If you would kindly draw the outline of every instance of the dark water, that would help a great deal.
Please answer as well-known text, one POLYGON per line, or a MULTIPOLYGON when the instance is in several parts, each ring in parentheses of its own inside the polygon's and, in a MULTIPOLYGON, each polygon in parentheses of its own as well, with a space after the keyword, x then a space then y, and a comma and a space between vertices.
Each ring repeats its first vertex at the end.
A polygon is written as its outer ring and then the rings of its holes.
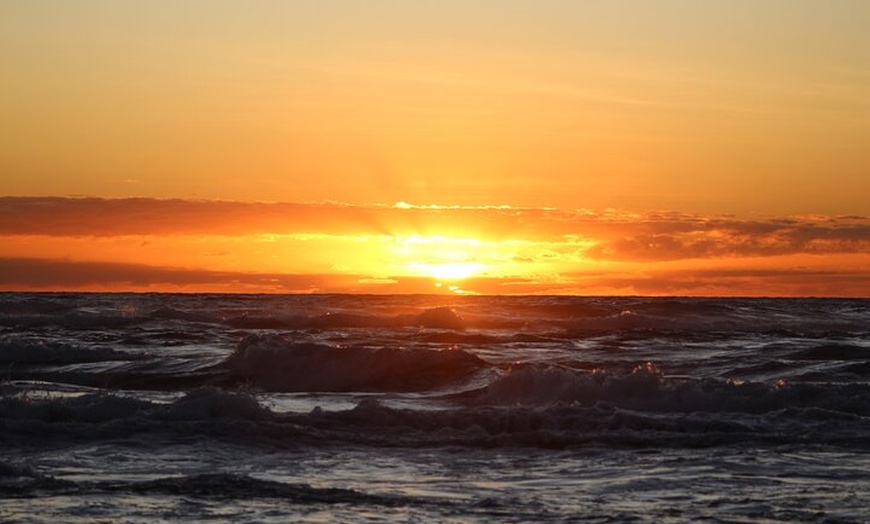
POLYGON ((870 511, 870 300, 514 297, 148 295, 106 294, 0 294, 0 521, 7 522, 491 522, 867 522, 870 511))

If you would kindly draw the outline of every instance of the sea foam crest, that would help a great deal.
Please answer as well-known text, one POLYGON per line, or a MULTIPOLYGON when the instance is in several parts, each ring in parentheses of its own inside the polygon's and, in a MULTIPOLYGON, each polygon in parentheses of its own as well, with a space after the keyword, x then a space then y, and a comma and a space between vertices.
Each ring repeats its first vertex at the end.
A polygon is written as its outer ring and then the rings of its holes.
POLYGON ((226 363, 231 377, 240 382, 244 382, 269 391, 421 391, 450 385, 467 378, 476 371, 488 366, 478 357, 459 349, 437 350, 394 348, 342 348, 312 343, 299 343, 274 335, 250 335, 241 341, 226 363))

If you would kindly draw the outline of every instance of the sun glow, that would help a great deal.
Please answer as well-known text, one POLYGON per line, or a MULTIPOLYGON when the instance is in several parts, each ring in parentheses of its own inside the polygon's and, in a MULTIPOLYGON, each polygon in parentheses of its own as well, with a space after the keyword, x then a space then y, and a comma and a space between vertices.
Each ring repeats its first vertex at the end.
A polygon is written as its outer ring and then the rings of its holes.
POLYGON ((397 270, 410 275, 431 277, 438 280, 453 281, 460 280, 484 273, 488 269, 488 265, 481 261, 485 258, 486 244, 476 239, 451 237, 436 235, 430 236, 412 235, 407 237, 397 238, 393 253, 400 266, 397 270))
POLYGON ((462 280, 481 273, 487 268, 484 264, 477 262, 449 262, 447 263, 421 264, 416 264, 412 263, 411 267, 419 274, 431 276, 440 280, 462 280))

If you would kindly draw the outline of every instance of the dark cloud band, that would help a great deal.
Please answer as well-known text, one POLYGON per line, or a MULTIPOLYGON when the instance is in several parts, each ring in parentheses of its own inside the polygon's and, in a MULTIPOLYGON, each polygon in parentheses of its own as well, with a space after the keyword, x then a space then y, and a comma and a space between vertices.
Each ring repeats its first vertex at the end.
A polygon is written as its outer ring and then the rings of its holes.
POLYGON ((485 239, 489 241, 518 240, 530 242, 585 243, 584 257, 598 260, 645 261, 798 254, 846 254, 870 252, 870 219, 861 216, 740 218, 731 216, 709 216, 671 212, 635 214, 612 211, 597 213, 588 211, 497 207, 431 207, 368 205, 230 202, 139 198, 123 199, 34 197, 1 197, 0 202, 0 235, 26 235, 106 237, 130 235, 220 235, 229 236, 263 234, 392 235, 440 235, 485 239))

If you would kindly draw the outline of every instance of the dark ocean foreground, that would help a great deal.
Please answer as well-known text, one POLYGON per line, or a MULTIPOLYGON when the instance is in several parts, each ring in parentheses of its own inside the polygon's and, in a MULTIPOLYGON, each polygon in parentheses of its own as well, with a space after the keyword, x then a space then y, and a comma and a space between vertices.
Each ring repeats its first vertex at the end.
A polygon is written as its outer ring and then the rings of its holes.
POLYGON ((0 293, 0 521, 5 522, 445 522, 792 522, 865 523, 870 515, 870 300, 519 297, 55 294, 0 293))

